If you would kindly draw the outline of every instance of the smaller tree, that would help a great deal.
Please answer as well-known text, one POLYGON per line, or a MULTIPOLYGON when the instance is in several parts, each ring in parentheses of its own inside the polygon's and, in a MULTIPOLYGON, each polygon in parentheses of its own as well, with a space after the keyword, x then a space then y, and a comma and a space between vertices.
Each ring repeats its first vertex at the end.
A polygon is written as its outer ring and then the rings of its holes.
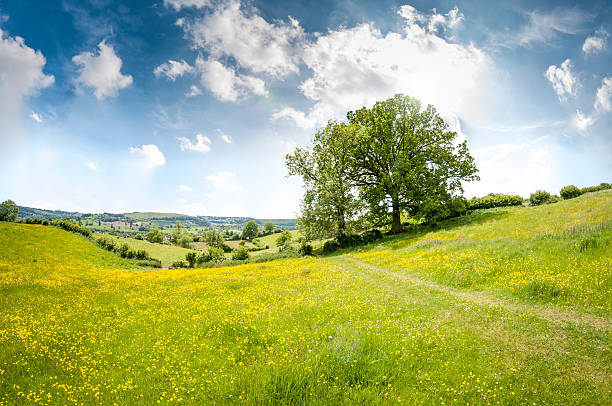
POLYGON ((240 246, 234 250, 232 254, 232 259, 235 260, 245 260, 249 258, 249 256, 247 248, 243 246, 240 246))
POLYGON ((163 242, 163 235, 161 231, 157 229, 151 229, 146 235, 146 240, 152 243, 159 243, 163 242))
POLYGON ((264 226, 264 233, 269 234, 270 234, 273 232, 275 224, 272 222, 266 222, 264 226))
POLYGON ((292 237, 290 232, 285 230, 280 235, 277 239, 276 244, 281 250, 287 247, 291 241, 292 237))
POLYGON ((257 237, 259 230, 256 222, 252 220, 249 220, 244 226, 242 232, 242 238, 245 239, 249 240, 253 238, 257 237))
POLYGON ((196 262, 197 256, 196 252, 190 252, 186 254, 186 259, 188 263, 190 268, 193 268, 196 262))
POLYGON ((210 247, 220 247, 224 244, 224 239, 222 233, 218 230, 213 229, 206 231, 203 236, 203 241, 210 247))
POLYGON ((0 204, 0 221, 15 221, 17 217, 19 210, 18 206, 16 205, 14 201, 10 200, 6 200, 0 204))
POLYGON ((530 205, 533 206, 541 205, 547 203, 551 202, 552 196, 548 192, 541 190, 537 190, 537 191, 531 194, 530 197, 530 205))

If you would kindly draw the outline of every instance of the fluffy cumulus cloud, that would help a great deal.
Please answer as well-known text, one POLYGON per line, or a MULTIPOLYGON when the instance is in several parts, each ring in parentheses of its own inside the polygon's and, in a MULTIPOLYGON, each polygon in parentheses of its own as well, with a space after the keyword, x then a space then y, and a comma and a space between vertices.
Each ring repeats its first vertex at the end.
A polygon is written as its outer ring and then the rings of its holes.
POLYGON ((612 77, 602 79, 602 85, 597 90, 596 96, 596 100, 594 106, 598 112, 607 112, 612 111, 612 77))
POLYGON ((550 65, 545 74, 546 78, 550 81, 554 90, 558 96, 560 101, 564 101, 567 100, 567 96, 571 96, 575 95, 577 80, 572 71, 573 66, 570 59, 566 59, 560 66, 550 65))
POLYGON ((472 45, 465 46, 454 43, 439 32, 450 30, 461 22, 462 16, 455 8, 446 14, 423 14, 410 6, 402 6, 398 12, 405 22, 403 32, 390 32, 384 35, 372 24, 364 24, 351 28, 341 28, 320 36, 313 42, 304 47, 302 59, 312 73, 299 87, 304 96, 315 103, 309 112, 305 112, 286 106, 274 114, 273 119, 290 118, 303 128, 315 126, 330 117, 354 108, 371 105, 378 100, 386 99, 396 93, 404 93, 418 97, 424 102, 436 105, 440 110, 456 114, 472 102, 479 87, 479 80, 492 64, 486 54, 472 45))
MULTIPOLYGON (((43 73, 43 69, 46 63, 46 59, 40 51, 36 51, 26 45, 24 39, 20 37, 11 37, 0 29, 0 133, 7 138, 19 135, 21 124, 20 117, 22 113, 23 105, 27 98, 38 94, 40 90, 54 84, 54 76, 43 73)), ((31 118, 37 121, 32 114, 31 118)))
POLYGON ((145 167, 151 169, 158 166, 164 165, 166 161, 163 153, 159 149, 156 145, 152 144, 146 144, 141 147, 133 147, 129 148, 130 153, 138 159, 143 163, 145 167))
POLYGON ((185 74, 193 71, 193 67, 183 60, 179 61, 169 60, 169 61, 156 67, 154 71, 154 75, 158 78, 163 75, 173 81, 185 74))
POLYGON ((228 171, 221 171, 216 174, 212 175, 208 175, 205 179, 216 189, 224 192, 231 193, 239 193, 243 190, 237 179, 237 177, 235 173, 228 171))
POLYGON ((258 95, 265 95, 269 92, 265 88, 265 82, 262 80, 253 76, 237 74, 233 68, 225 66, 218 61, 198 57, 196 64, 197 69, 201 76, 201 81, 202 85, 213 93, 219 100, 235 102, 241 98, 246 97, 251 92, 258 95))
POLYGON ((192 188, 186 185, 182 184, 180 185, 179 186, 179 190, 182 192, 192 192, 193 190, 192 188))
POLYGON ((201 18, 183 24, 185 31, 191 38, 195 47, 206 49, 214 60, 224 56, 233 58, 240 67, 246 68, 255 73, 264 73, 275 76, 281 76, 291 73, 298 72, 298 57, 295 52, 295 45, 303 35, 303 31, 298 22, 291 18, 286 22, 268 23, 254 11, 246 12, 241 6, 239 1, 234 0, 220 5, 211 13, 201 18))
POLYGON ((191 85, 189 91, 184 95, 189 98, 197 96, 202 94, 201 90, 195 85, 191 85))
POLYGON ((125 75, 121 73, 122 61, 115 52, 112 46, 108 45, 103 41, 98 44, 98 53, 84 52, 77 55, 72 58, 73 62, 79 66, 79 75, 77 79, 77 84, 86 87, 92 88, 97 99, 101 100, 107 97, 113 97, 117 96, 119 91, 131 85, 133 81, 132 75, 125 75))
POLYGON ((196 134, 196 141, 192 142, 189 138, 183 137, 178 137, 177 140, 179 141, 180 149, 183 151, 194 151, 198 152, 205 153, 210 151, 211 140, 207 137, 202 134, 196 134))
POLYGON ((176 12, 184 8, 195 8, 200 9, 211 5, 211 0, 164 0, 164 4, 166 7, 173 8, 176 12))
POLYGON ((595 34, 586 38, 584 44, 583 42, 582 50, 586 55, 600 53, 605 49, 606 45, 607 39, 610 35, 604 29, 600 29, 595 32, 595 34))

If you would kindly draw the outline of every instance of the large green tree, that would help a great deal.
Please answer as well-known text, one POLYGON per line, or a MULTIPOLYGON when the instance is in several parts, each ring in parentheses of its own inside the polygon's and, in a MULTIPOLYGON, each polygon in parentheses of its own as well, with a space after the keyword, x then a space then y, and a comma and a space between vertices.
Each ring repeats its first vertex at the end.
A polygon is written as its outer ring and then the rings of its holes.
POLYGON ((224 243, 224 239, 222 234, 219 230, 213 229, 209 230, 207 230, 203 235, 203 241, 210 247, 221 247, 224 243))
POLYGON ((250 240, 258 236, 259 231, 258 226, 256 222, 252 220, 249 220, 243 227, 242 233, 241 237, 244 239, 250 240))
POLYGON ((347 116, 350 125, 360 130, 353 132, 356 147, 352 150, 354 154, 352 161, 352 178, 361 190, 361 196, 368 205, 371 215, 378 220, 391 223, 391 233, 402 232, 401 216, 403 212, 416 217, 432 218, 441 210, 453 205, 457 197, 463 192, 462 181, 478 180, 476 167, 465 142, 458 142, 456 133, 448 130, 448 126, 431 105, 423 109, 419 100, 399 94, 387 100, 378 102, 372 107, 349 112, 347 116))
POLYGON ((301 214, 298 220, 298 226, 308 239, 318 238, 345 233, 355 226, 355 222, 362 210, 362 206, 358 196, 358 191, 355 186, 355 132, 360 130, 356 127, 331 120, 316 133, 312 145, 305 148, 297 148, 291 153, 286 156, 286 165, 288 169, 289 175, 301 176, 305 189, 305 193, 301 206, 301 214))
POLYGON ((16 205, 14 201, 10 200, 6 200, 0 204, 0 221, 15 221, 17 217, 19 210, 18 206, 16 205))

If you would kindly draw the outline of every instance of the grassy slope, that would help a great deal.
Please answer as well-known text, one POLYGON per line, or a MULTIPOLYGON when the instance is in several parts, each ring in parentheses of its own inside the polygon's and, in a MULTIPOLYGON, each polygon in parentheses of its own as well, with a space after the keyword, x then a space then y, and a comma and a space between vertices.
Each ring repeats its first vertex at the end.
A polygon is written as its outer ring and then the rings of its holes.
POLYGON ((79 237, 59 231, 64 243, 86 258, 81 264, 57 253, 52 235, 42 235, 43 226, 0 225, 0 246, 15 245, 15 249, 0 252, 0 403, 48 402, 53 403, 151 404, 179 401, 196 404, 245 402, 251 404, 302 403, 513 404, 611 404, 612 374, 612 320, 610 313, 611 254, 609 249, 612 193, 595 194, 546 207, 489 211, 452 222, 443 230, 392 238, 373 249, 320 259, 300 259, 204 270, 180 270, 143 272, 109 268, 111 258, 79 237), (562 288, 560 294, 543 294, 532 300, 519 286, 528 286, 534 278, 562 288), (598 240, 582 249, 579 241, 592 238, 598 240), (34 265, 28 260, 35 251, 39 261, 34 265))
POLYGON ((144 240, 140 240, 129 238, 110 236, 112 238, 119 244, 126 243, 130 249, 139 250, 146 250, 150 257, 161 260, 162 262, 162 266, 169 266, 176 261, 185 261, 185 254, 194 250, 171 245, 152 243, 144 240))

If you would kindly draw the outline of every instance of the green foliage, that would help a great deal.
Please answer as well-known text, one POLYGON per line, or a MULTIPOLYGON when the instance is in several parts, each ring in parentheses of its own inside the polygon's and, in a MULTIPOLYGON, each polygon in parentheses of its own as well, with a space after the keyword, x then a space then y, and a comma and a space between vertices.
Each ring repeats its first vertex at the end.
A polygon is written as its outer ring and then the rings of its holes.
POLYGON ((14 201, 10 200, 6 200, 0 204, 0 221, 6 221, 11 222, 16 220, 19 210, 18 206, 16 205, 14 201))
POLYGON ((102 248, 109 251, 113 251, 116 247, 115 240, 109 236, 103 235, 104 236, 100 236, 95 239, 96 243, 102 248))
POLYGON ((170 268, 185 268, 187 267, 187 263, 184 261, 180 260, 178 261, 174 261, 170 266, 170 268))
POLYGON ((307 241, 302 241, 298 250, 299 255, 304 256, 308 256, 312 255, 313 250, 312 245, 306 242, 307 241))
POLYGON ((225 258, 223 249, 218 247, 210 247, 206 250, 201 252, 198 256, 196 261, 198 265, 210 262, 222 262, 225 258))
POLYGON ((552 196, 548 192, 541 190, 537 190, 537 191, 531 194, 529 199, 530 201, 530 205, 532 206, 536 206, 548 203, 550 203, 552 199, 552 196))
POLYGON ((245 260, 249 258, 249 254, 247 248, 243 246, 239 246, 239 247, 235 249, 232 253, 232 259, 235 260, 245 260))
POLYGON ((491 193, 491 194, 478 198, 473 198, 467 201, 467 210, 484 209, 499 207, 519 206, 523 204, 523 197, 516 195, 512 195, 491 193))
POLYGON ((202 235, 203 242, 205 242, 208 246, 213 247, 221 247, 224 243, 224 239, 222 234, 219 230, 213 229, 204 232, 203 237, 202 235))
POLYGON ((341 247, 335 239, 332 239, 327 241, 323 244, 322 251, 324 254, 328 254, 333 252, 339 249, 341 247))
POLYGON ((382 238, 383 236, 381 231, 377 229, 371 229, 373 230, 368 230, 364 232, 361 236, 362 241, 364 244, 368 244, 376 241, 382 238))
POLYGON ((356 147, 353 161, 356 183, 360 188, 361 196, 368 206, 374 224, 391 223, 391 233, 402 232, 401 215, 405 213, 412 217, 423 217, 429 221, 447 217, 459 208, 455 200, 463 191, 461 182, 479 179, 474 161, 468 150, 466 141, 456 144, 456 132, 448 131, 449 127, 439 115, 434 107, 430 105, 423 109, 419 100, 399 94, 392 98, 375 104, 371 109, 364 108, 347 113, 349 122, 358 128, 353 137, 356 147))
POLYGON ((246 223, 243 228, 242 233, 242 238, 245 239, 249 240, 254 238, 257 237, 259 232, 257 224, 255 221, 251 220, 246 223))
POLYGON ((164 238, 162 232, 156 228, 154 228, 149 231, 146 235, 145 239, 149 242, 154 243, 162 243, 164 238))
POLYGON ((186 259, 190 268, 193 268, 196 262, 197 256, 196 252, 190 252, 186 254, 186 259))
POLYGON ((59 219, 51 222, 50 224, 57 227, 64 229, 64 230, 80 234, 86 237, 91 237, 91 232, 88 228, 69 219, 59 219))
POLYGON ((583 194, 583 193, 579 188, 574 185, 569 185, 562 188, 561 187, 560 194, 561 198, 565 200, 575 198, 583 194))
POLYGON ((263 230, 265 234, 269 234, 273 232, 275 225, 273 222, 266 222, 264 225, 264 230, 263 230))
POLYGON ((283 231, 277 239, 276 242, 277 247, 281 248, 285 247, 291 242, 292 238, 291 233, 287 231, 283 231))
POLYGON ((172 231, 171 236, 171 240, 177 245, 183 248, 191 248, 193 242, 193 238, 191 234, 185 230, 180 221, 176 220, 176 229, 172 231))
POLYGON ((117 254, 122 258, 127 258, 130 251, 128 244, 124 243, 121 243, 116 250, 117 254))
POLYGON ((362 241, 361 236, 357 235, 345 234, 339 234, 335 239, 340 249, 341 248, 347 248, 356 246, 362 244, 362 241))
POLYGON ((600 185, 596 186, 591 186, 582 188, 581 191, 583 193, 593 192, 598 191, 611 189, 612 187, 609 183, 603 182, 604 183, 600 183, 600 185))

